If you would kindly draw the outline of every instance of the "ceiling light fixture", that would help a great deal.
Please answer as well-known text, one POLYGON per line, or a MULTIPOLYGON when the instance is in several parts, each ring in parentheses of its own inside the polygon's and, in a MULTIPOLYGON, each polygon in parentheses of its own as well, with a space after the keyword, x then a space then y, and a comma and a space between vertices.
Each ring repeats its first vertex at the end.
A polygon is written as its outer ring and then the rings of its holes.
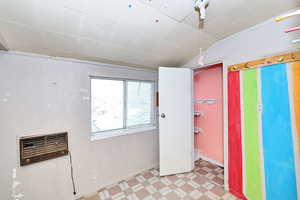
POLYGON ((196 0, 195 3, 195 9, 199 10, 197 9, 199 9, 200 15, 200 19, 204 20, 206 16, 206 15, 205 11, 207 6, 208 6, 209 2, 209 0, 196 0))

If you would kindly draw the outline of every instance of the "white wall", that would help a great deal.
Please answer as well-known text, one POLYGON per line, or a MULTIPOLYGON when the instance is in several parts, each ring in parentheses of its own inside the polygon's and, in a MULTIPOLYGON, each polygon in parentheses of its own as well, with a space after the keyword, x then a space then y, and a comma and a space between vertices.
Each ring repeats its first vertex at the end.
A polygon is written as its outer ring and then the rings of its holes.
POLYGON ((38 134, 46 134, 55 132, 68 131, 70 139, 69 141, 73 159, 76 187, 79 193, 77 197, 95 192, 103 186, 113 183, 143 170, 157 166, 158 162, 158 136, 157 131, 148 132, 116 137, 103 140, 90 141, 90 102, 89 98, 90 92, 89 75, 99 76, 119 77, 149 80, 157 80, 157 71, 151 70, 142 70, 118 66, 80 62, 72 60, 56 60, 49 57, 28 54, 0 52, 0 155, 1 159, 0 166, 0 200, 10 199, 12 180, 12 169, 17 168, 17 178, 21 183, 17 190, 24 195, 23 200, 68 200, 73 199, 69 161, 68 157, 63 157, 19 168, 19 157, 17 137, 25 135, 38 134))

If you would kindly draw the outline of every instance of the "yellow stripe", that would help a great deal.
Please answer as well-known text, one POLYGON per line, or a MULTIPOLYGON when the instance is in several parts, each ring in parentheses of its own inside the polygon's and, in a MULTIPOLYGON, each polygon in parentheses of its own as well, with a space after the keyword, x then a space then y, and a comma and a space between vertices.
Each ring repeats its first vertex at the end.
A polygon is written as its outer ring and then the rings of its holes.
MULTIPOLYGON (((300 62, 296 62, 292 64, 293 72, 293 84, 294 102, 295 118, 297 133, 299 134, 297 135, 298 141, 299 146, 300 144, 300 62)), ((300 145, 298 148, 300 155, 300 145)))

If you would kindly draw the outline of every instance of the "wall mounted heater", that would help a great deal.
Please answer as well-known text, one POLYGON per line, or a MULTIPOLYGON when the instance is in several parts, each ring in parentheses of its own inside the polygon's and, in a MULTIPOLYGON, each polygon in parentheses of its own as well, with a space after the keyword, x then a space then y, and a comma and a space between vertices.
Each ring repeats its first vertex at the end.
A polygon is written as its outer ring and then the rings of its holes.
POLYGON ((23 166, 34 163, 47 160, 58 157, 63 156, 68 154, 68 135, 67 131, 62 133, 58 133, 46 135, 38 136, 21 137, 19 140, 20 148, 20 165, 23 166))

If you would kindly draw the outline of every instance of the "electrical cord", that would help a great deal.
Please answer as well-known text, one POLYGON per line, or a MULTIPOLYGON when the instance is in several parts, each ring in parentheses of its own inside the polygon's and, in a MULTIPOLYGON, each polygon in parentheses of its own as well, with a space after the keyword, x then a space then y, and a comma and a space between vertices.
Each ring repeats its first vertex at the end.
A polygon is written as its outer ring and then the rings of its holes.
POLYGON ((70 162, 71 176, 72 183, 73 189, 73 195, 76 195, 76 189, 75 184, 73 171, 72 156, 70 150, 69 152, 70 162))

